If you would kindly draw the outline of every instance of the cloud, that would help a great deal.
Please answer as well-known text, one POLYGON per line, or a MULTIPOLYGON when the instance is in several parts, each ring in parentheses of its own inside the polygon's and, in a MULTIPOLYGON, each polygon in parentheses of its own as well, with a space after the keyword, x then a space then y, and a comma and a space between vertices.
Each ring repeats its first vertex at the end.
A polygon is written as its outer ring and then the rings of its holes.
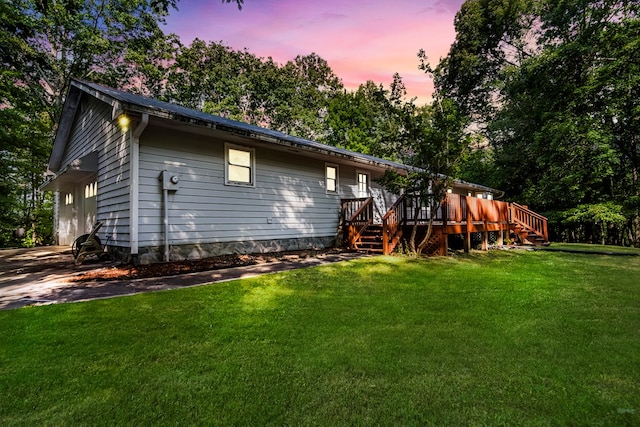
POLYGON ((446 55, 455 37, 453 19, 464 0, 420 0, 372 1, 367 3, 338 0, 247 0, 240 13, 234 5, 208 0, 180 0, 180 11, 167 18, 167 29, 180 35, 183 43, 190 43, 195 36, 205 40, 221 41, 235 49, 246 49, 257 56, 272 57, 278 62, 283 63, 300 55, 307 55, 314 52, 326 60, 348 89, 355 89, 360 84, 370 80, 388 85, 392 80, 393 73, 398 72, 403 78, 410 95, 426 99, 432 90, 432 84, 418 67, 417 51, 423 48, 433 64, 446 55))

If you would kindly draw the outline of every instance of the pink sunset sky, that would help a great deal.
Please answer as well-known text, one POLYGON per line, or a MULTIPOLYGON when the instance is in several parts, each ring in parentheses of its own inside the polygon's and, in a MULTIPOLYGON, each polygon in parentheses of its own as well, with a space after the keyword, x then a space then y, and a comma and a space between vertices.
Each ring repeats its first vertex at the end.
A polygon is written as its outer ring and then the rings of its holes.
POLYGON ((418 97, 417 104, 429 102, 433 86, 429 78, 419 69, 418 50, 423 48, 433 66, 446 55, 455 38, 453 20, 464 0, 372 0, 368 1, 348 0, 246 0, 241 11, 233 4, 224 4, 219 0, 179 0, 178 10, 171 13, 164 28, 165 32, 177 33, 184 44, 190 44, 194 38, 222 43, 236 50, 246 49, 251 53, 261 57, 270 57, 282 64, 300 55, 315 53, 325 59, 347 89, 352 90, 369 80, 388 86, 395 71, 400 74, 407 88, 408 97, 418 97))

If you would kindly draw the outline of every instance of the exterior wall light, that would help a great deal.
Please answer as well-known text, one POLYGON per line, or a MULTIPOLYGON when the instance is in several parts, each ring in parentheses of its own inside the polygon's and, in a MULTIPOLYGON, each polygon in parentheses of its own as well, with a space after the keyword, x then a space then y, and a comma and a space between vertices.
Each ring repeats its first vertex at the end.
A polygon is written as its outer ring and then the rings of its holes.
POLYGON ((121 114, 118 118, 118 124, 122 132, 124 133, 128 131, 130 123, 130 119, 124 114, 121 114))

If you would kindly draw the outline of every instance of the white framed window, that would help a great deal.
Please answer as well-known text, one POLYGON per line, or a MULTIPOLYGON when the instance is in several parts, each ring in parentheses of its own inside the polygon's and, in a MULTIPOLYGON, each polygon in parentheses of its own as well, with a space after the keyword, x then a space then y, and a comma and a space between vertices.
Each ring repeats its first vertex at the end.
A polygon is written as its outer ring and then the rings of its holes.
POLYGON ((73 203, 73 194, 69 193, 66 193, 65 196, 65 205, 72 205, 73 203))
POLYGON ((339 170, 338 169, 338 165, 332 164, 325 164, 325 187, 327 193, 338 193, 339 186, 338 175, 339 170))
POLYGON ((368 195, 370 177, 368 173, 358 171, 357 174, 357 191, 359 196, 364 196, 368 195))
POLYGON ((229 144, 225 144, 225 185, 255 186, 255 150, 252 148, 243 147, 229 144))

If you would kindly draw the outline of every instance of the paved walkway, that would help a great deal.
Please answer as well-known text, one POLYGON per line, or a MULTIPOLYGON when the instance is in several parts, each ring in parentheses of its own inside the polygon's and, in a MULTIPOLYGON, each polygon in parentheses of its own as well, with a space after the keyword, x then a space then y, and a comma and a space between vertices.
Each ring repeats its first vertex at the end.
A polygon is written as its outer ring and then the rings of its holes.
POLYGON ((308 258, 201 272, 170 276, 141 279, 74 283, 69 281, 72 276, 90 270, 104 267, 111 264, 97 261, 88 261, 81 266, 75 267, 69 246, 53 246, 44 248, 0 250, 0 310, 35 305, 79 301, 128 295, 145 292, 193 286, 261 275, 276 272, 309 267, 358 258, 363 254, 353 253, 328 254, 308 258))

